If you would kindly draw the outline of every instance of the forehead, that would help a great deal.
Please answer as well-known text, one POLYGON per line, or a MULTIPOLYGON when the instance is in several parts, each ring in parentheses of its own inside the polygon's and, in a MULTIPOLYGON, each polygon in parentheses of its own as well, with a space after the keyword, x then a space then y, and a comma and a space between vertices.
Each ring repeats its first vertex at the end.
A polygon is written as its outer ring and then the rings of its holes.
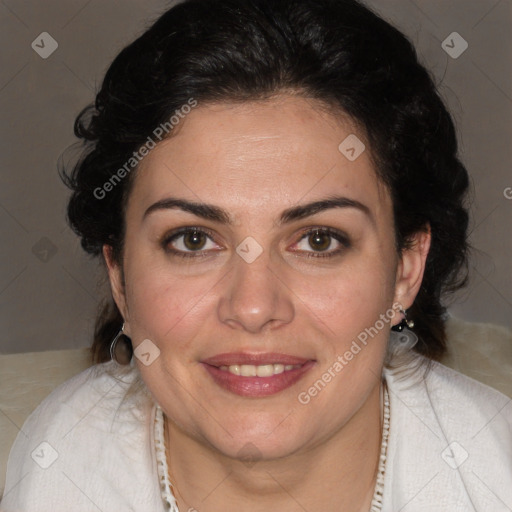
POLYGON ((342 194, 366 202, 378 214, 379 210, 388 208, 389 196, 376 175, 364 134, 347 116, 327 112, 324 105, 301 97, 285 96, 270 100, 237 104, 200 104, 183 119, 171 137, 159 143, 139 165, 130 203, 140 208, 170 196, 218 204, 236 214, 247 213, 253 207, 263 212, 276 211, 298 203, 312 201, 330 194, 342 194))

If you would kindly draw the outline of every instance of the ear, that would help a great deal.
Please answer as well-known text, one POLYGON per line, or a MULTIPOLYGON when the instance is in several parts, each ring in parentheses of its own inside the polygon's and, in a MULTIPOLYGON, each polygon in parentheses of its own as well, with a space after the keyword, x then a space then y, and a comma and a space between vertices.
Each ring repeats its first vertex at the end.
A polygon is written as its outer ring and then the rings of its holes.
POLYGON ((402 305, 402 308, 405 310, 411 307, 420 289, 422 282, 425 269, 427 256, 431 245, 431 229, 429 224, 426 224, 425 229, 414 234, 411 241, 411 246, 403 250, 397 268, 395 287, 395 294, 394 301, 402 305))
POLYGON ((107 268, 111 290, 115 302, 125 322, 125 333, 128 335, 127 323, 129 320, 128 310, 126 302, 124 282, 122 267, 114 260, 112 247, 108 245, 103 245, 103 250, 102 248, 103 255, 107 268))

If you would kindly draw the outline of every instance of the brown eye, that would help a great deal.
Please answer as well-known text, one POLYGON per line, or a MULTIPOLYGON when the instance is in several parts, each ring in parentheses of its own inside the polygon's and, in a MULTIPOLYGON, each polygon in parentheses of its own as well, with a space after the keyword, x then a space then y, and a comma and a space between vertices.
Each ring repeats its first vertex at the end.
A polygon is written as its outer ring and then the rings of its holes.
POLYGON ((332 236, 326 233, 318 231, 314 231, 316 232, 311 233, 308 238, 308 242, 311 248, 317 251, 323 251, 328 250, 332 242, 332 236))
POLYGON ((183 243, 186 248, 192 251, 197 250, 201 250, 205 246, 207 239, 206 235, 204 233, 196 231, 192 231, 183 235, 183 243))
POLYGON ((346 250, 352 246, 347 235, 340 231, 327 227, 325 228, 317 228, 311 229, 304 233, 298 242, 291 247, 292 252, 302 253, 308 257, 332 257, 340 255, 346 250))
POLYGON ((201 228, 191 228, 187 227, 178 230, 163 239, 161 243, 164 250, 169 253, 174 255, 188 257, 204 256, 208 253, 217 252, 223 248, 214 242, 213 234, 201 228))

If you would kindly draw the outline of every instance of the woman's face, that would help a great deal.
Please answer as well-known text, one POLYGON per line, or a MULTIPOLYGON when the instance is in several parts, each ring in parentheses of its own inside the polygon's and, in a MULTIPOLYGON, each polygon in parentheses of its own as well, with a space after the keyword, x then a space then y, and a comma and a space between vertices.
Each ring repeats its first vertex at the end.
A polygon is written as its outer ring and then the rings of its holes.
POLYGON ((115 298, 124 316, 144 381, 171 421, 199 442, 234 458, 250 445, 264 458, 280 457, 309 448, 329 438, 355 416, 378 386, 390 327, 402 319, 390 309, 398 302, 405 309, 411 305, 421 281, 426 250, 410 251, 400 260, 395 252, 392 209, 389 193, 376 177, 362 133, 349 123, 324 112, 315 102, 286 95, 274 100, 242 104, 199 105, 183 120, 173 136, 159 144, 142 160, 127 207, 123 268, 126 287, 122 289, 120 268, 108 262, 115 298))

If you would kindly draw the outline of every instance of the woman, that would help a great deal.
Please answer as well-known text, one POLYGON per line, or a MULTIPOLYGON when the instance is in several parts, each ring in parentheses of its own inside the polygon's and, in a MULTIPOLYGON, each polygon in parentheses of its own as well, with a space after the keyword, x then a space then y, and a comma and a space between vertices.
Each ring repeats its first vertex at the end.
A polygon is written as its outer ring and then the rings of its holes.
POLYGON ((436 363, 446 351, 444 296, 463 286, 467 264, 467 172, 458 158, 454 125, 429 74, 418 62, 413 46, 402 34, 355 0, 189 0, 169 10, 143 35, 120 53, 109 69, 94 106, 78 116, 75 132, 86 142, 84 155, 66 178, 73 191, 67 214, 87 253, 104 257, 114 301, 107 304, 98 320, 93 349, 96 365, 59 387, 30 415, 11 452, 2 510, 47 511, 286 511, 509 510, 512 506, 512 408, 506 396, 436 363))

